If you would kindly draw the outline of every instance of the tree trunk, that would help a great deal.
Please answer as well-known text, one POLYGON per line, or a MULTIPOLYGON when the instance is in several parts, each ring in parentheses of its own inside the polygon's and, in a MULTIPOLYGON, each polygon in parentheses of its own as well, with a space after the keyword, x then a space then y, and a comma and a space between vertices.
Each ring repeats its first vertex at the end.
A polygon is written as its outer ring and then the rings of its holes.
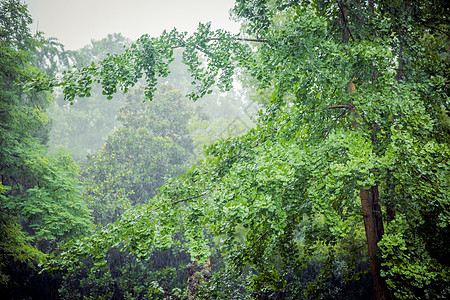
MULTIPOLYGON (((374 288, 374 295, 376 300, 388 300, 392 299, 392 295, 388 289, 385 281, 381 276, 381 261, 379 256, 378 258, 378 243, 381 239, 384 233, 384 229, 382 219, 381 208, 379 204, 379 199, 378 186, 376 185, 368 189, 361 189, 360 192, 362 210, 368 247, 368 251, 370 258, 370 265, 374 288)), ((348 10, 346 5, 341 2, 337 2, 341 13, 340 19, 343 42, 348 43, 351 37, 354 40, 348 24, 348 10)), ((353 77, 347 84, 347 92, 350 94, 354 93, 356 89, 353 77)), ((358 114, 354 109, 354 106, 351 99, 350 100, 351 113, 354 113, 356 118, 360 118, 358 114)), ((356 129, 358 125, 355 119, 352 122, 352 127, 356 129)), ((372 1, 369 1, 368 6, 373 9, 373 5, 372 1)))
POLYGON ((189 277, 188 279, 187 296, 188 299, 199 299, 197 295, 201 288, 201 285, 208 281, 211 277, 210 270, 210 266, 211 264, 209 259, 204 265, 201 265, 196 262, 188 264, 187 269, 189 277))
POLYGON ((384 229, 382 221, 381 208, 379 204, 378 185, 372 187, 369 189, 361 189, 360 192, 361 202, 366 236, 368 247, 368 251, 370 258, 370 267, 373 280, 375 300, 384 300, 393 299, 388 289, 385 281, 381 276, 380 272, 381 268, 381 260, 378 254, 378 243, 381 239, 384 233, 384 229))

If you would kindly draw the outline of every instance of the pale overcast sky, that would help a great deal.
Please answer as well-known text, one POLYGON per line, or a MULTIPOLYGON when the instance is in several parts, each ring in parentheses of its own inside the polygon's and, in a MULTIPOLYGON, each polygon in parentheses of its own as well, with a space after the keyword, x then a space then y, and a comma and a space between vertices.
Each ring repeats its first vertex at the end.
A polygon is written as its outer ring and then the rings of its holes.
POLYGON ((143 34, 149 34, 157 37, 163 30, 170 30, 175 27, 180 31, 194 32, 199 22, 206 22, 210 21, 214 29, 222 28, 235 33, 239 31, 239 24, 230 20, 229 13, 234 4, 234 0, 103 0, 24 0, 28 5, 29 11, 35 23, 32 27, 33 32, 37 28, 45 33, 46 37, 56 37, 68 49, 76 50, 90 43, 91 39, 99 40, 111 33, 122 33, 125 37, 136 39, 143 34))

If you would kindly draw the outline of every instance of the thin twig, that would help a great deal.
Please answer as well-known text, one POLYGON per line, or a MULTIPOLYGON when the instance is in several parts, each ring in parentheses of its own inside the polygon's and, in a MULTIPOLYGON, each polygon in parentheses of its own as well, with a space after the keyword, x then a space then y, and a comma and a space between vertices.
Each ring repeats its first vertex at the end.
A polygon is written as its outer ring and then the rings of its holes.
POLYGON ((440 29, 436 27, 430 25, 424 24, 423 24, 425 27, 436 30, 448 36, 450 36, 450 32, 443 30, 440 29))
POLYGON ((326 139, 328 135, 334 127, 340 117, 341 118, 345 113, 345 111, 342 112, 342 113, 338 115, 336 119, 327 131, 325 135, 324 136, 325 140, 326 139))
MULTIPOLYGON (((205 192, 201 193, 197 195, 181 199, 175 201, 171 203, 171 205, 175 205, 179 203, 195 199, 203 196, 207 194, 206 190, 205 192)), ((149 212, 153 212, 158 210, 162 207, 157 207, 152 210, 149 212)))
MULTIPOLYGON (((249 247, 245 253, 243 253, 244 258, 260 241, 268 232, 268 230, 266 230, 252 245, 250 248, 249 247)), ((235 262, 236 264, 236 260, 240 257, 239 256, 235 258, 235 262)))
POLYGON ((349 109, 349 110, 353 108, 349 105, 335 105, 333 106, 323 108, 326 109, 338 109, 342 108, 349 109))
POLYGON ((204 192, 198 195, 194 196, 193 196, 186 198, 182 199, 172 202, 172 206, 173 205, 183 202, 195 199, 203 196, 207 194, 207 192, 204 192))
MULTIPOLYGON (((350 105, 333 105, 335 106, 331 106, 322 108, 322 110, 331 109, 340 109, 342 108, 350 110, 352 109, 352 106, 350 105)), ((313 109, 309 112, 315 112, 316 110, 317 109, 313 109)))

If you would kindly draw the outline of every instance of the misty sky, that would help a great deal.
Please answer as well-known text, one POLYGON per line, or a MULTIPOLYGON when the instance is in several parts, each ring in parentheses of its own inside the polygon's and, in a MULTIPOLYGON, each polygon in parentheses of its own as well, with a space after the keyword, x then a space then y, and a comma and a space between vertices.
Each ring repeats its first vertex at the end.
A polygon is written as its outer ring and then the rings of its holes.
POLYGON ((180 31, 193 32, 197 27, 198 23, 211 21, 213 29, 222 28, 237 33, 240 25, 230 20, 229 11, 233 6, 235 0, 26 0, 31 16, 35 22, 32 27, 33 32, 37 29, 44 32, 47 37, 55 37, 69 49, 76 50, 90 43, 91 39, 100 40, 110 33, 122 33, 125 37, 136 39, 146 33, 157 37, 165 29, 170 30, 175 27, 180 31))

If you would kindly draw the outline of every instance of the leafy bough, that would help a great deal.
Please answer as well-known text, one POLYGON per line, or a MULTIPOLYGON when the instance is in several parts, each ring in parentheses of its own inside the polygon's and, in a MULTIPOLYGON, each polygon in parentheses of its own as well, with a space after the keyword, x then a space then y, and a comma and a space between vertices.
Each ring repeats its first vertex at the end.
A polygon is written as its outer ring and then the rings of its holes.
POLYGON ((199 202, 198 205, 207 201, 205 197, 208 193, 212 193, 218 188, 214 181, 206 182, 202 180, 202 184, 196 183, 196 175, 200 170, 194 169, 182 176, 185 180, 175 178, 152 200, 151 204, 139 205, 132 208, 125 212, 123 216, 115 222, 97 230, 93 234, 61 244, 55 255, 43 265, 44 269, 49 271, 60 270, 66 270, 71 271, 82 258, 91 257, 96 267, 105 267, 107 263, 107 252, 111 249, 134 253, 142 260, 148 259, 153 250, 157 249, 162 250, 168 249, 174 242, 172 237, 178 232, 183 231, 185 239, 189 242, 190 254, 199 261, 206 261, 210 255, 207 245, 200 241, 205 241, 203 234, 203 224, 199 222, 195 224, 194 220, 200 216, 193 216, 192 210, 187 210, 181 207, 189 202, 199 202), (181 189, 180 184, 189 185, 189 189, 181 189), (190 223, 182 221, 190 218, 190 223))
POLYGON ((72 101, 77 97, 89 97, 93 83, 99 83, 102 87, 102 92, 110 100, 119 89, 125 93, 143 79, 146 87, 145 95, 148 99, 152 99, 155 91, 158 78, 163 78, 169 75, 169 66, 173 59, 173 49, 184 48, 183 61, 189 67, 188 71, 191 73, 192 83, 195 87, 194 91, 187 95, 191 100, 196 100, 212 92, 212 88, 215 83, 221 92, 229 91, 232 86, 232 79, 237 63, 249 58, 252 50, 248 43, 264 43, 269 41, 264 39, 246 38, 220 30, 212 31, 210 23, 204 24, 200 23, 197 32, 189 37, 186 32, 180 33, 175 29, 169 32, 165 31, 158 37, 141 36, 136 42, 127 48, 123 54, 117 55, 111 55, 97 63, 82 67, 64 71, 60 76, 49 78, 41 75, 33 78, 28 84, 30 88, 38 90, 52 90, 61 86, 65 100, 72 101), (200 60, 200 56, 205 59, 205 63, 200 60))

